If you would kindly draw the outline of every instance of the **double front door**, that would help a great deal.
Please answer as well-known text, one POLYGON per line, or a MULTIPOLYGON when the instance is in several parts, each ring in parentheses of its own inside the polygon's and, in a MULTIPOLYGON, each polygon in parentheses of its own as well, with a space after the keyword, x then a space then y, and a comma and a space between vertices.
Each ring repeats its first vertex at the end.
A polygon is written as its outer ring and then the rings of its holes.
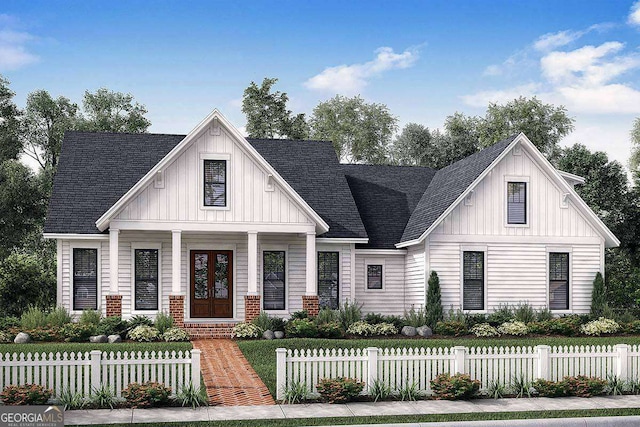
POLYGON ((233 318, 233 251, 199 250, 194 250, 190 252, 191 290, 191 309, 190 314, 192 318, 233 318))

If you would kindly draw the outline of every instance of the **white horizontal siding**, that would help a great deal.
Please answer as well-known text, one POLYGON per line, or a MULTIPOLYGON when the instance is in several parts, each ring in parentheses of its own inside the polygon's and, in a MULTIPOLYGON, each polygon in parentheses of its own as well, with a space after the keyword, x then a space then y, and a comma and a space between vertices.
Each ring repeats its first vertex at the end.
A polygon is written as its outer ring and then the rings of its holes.
POLYGON ((460 305, 460 253, 459 244, 455 243, 441 242, 430 242, 428 246, 430 251, 429 256, 429 265, 430 271, 434 271, 438 274, 440 283, 443 309, 446 311, 451 307, 458 308, 460 305))
POLYGON ((588 313, 590 310, 592 289, 595 276, 599 270, 603 255, 599 247, 592 245, 573 246, 572 259, 572 306, 573 312, 580 313, 588 313))
POLYGON ((399 315, 412 306, 405 302, 405 256, 366 255, 356 254, 356 291, 355 298, 358 303, 363 305, 362 309, 363 313, 375 312, 390 315, 399 315), (384 264, 383 283, 383 290, 370 290, 366 289, 366 277, 365 260, 374 263, 377 261, 384 264))
POLYGON ((417 306, 424 305, 426 296, 425 292, 426 288, 425 283, 425 257, 424 244, 420 244, 409 247, 406 256, 406 260, 405 264, 406 268, 405 281, 405 303, 417 306))

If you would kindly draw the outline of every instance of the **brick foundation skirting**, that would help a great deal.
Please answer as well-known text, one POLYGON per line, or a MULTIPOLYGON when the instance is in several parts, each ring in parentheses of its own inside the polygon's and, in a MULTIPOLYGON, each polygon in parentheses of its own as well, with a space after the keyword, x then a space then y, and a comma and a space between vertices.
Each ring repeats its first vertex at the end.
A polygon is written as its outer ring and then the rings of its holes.
POLYGON ((122 295, 106 295, 106 317, 122 317, 122 295))
POLYGON ((306 310, 309 316, 317 316, 319 312, 319 300, 318 296, 313 296, 303 295, 302 300, 303 310, 306 310))
POLYGON ((233 329, 236 323, 193 323, 189 322, 184 324, 184 328, 192 339, 217 338, 231 338, 233 329))
POLYGON ((245 301, 245 322, 251 322, 252 320, 260 315, 261 307, 261 297, 258 295, 245 295, 244 299, 245 301))
POLYGON ((180 328, 184 327, 184 295, 169 295, 169 314, 174 320, 175 325, 180 328))

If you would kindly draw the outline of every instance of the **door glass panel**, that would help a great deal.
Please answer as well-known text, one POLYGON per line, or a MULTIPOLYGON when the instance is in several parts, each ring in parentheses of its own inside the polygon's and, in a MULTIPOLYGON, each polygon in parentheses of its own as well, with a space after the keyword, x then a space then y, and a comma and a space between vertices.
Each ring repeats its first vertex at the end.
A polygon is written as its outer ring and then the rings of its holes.
POLYGON ((195 288, 194 295, 195 299, 208 299, 208 254, 204 253, 197 254, 194 255, 194 264, 195 288))
POLYGON ((215 275, 214 294, 214 298, 224 299, 228 299, 229 287, 228 279, 229 273, 229 260, 227 254, 217 254, 216 257, 215 275))

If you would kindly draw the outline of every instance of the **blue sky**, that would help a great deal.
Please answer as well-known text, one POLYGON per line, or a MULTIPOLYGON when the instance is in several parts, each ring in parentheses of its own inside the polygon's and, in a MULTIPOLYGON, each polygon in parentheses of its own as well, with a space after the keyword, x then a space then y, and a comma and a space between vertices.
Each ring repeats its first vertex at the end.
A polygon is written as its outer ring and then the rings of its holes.
POLYGON ((280 78, 276 89, 289 93, 293 112, 310 113, 316 104, 339 93, 345 95, 361 94, 367 101, 387 104, 402 126, 410 121, 433 127, 441 127, 445 117, 457 111, 482 115, 489 101, 505 102, 515 97, 536 95, 545 102, 565 105, 576 122, 576 130, 563 144, 582 142, 591 148, 607 151, 610 157, 626 163, 630 148, 629 133, 634 118, 640 116, 640 2, 628 1, 362 1, 290 1, 212 2, 131 1, 111 2, 83 1, 4 1, 0 9, 0 73, 10 80, 18 105, 23 106, 28 93, 39 88, 80 102, 84 91, 102 87, 131 93, 150 110, 151 132, 186 133, 216 106, 238 127, 245 126, 239 103, 245 86, 268 76, 280 78))

